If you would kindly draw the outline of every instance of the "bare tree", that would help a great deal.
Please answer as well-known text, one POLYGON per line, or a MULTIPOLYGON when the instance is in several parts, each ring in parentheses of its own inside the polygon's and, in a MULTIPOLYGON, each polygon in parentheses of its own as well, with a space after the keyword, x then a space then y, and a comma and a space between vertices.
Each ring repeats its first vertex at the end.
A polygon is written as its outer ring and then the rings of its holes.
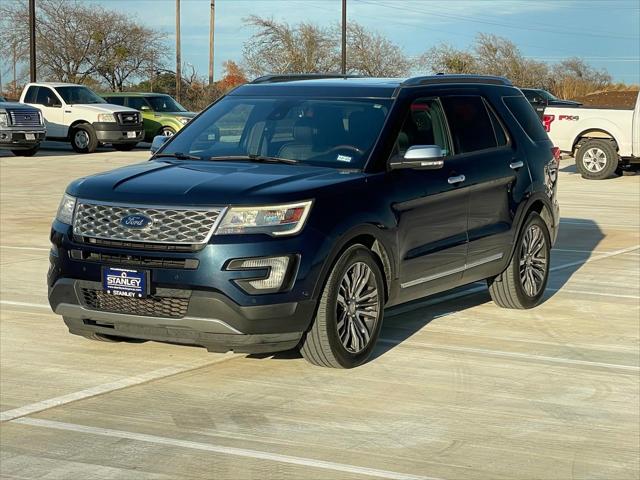
POLYGON ((564 98, 574 98, 582 96, 592 92, 604 89, 611 86, 612 82, 612 78, 606 71, 596 70, 581 59, 576 57, 566 59, 553 66, 553 74, 550 81, 551 87, 556 94, 564 98))
POLYGON ((418 58, 418 66, 424 70, 429 70, 435 73, 458 74, 468 74, 477 73, 480 69, 477 60, 471 53, 456 49, 447 44, 442 44, 430 49, 418 58))
POLYGON ((268 73, 319 73, 336 71, 339 65, 335 52, 335 40, 330 29, 321 27, 310 23, 303 23, 293 26, 270 19, 252 16, 244 20, 246 24, 256 30, 250 39, 245 43, 243 51, 244 62, 247 73, 252 76, 258 76, 268 73))
MULTIPOLYGON (((347 72, 368 76, 379 77, 397 77, 407 75, 411 67, 411 63, 401 48, 379 33, 370 31, 358 23, 353 22, 347 25, 347 72)), ((339 31, 333 32, 338 37, 339 31)))
MULTIPOLYGON (((95 4, 86 4, 78 0, 38 0, 36 22, 37 53, 40 76, 47 79, 77 83, 86 82, 91 75, 100 75, 113 89, 121 89, 124 82, 133 76, 142 74, 150 60, 158 64, 162 62, 162 34, 137 24, 126 15, 105 9, 95 4)), ((4 57, 8 57, 8 46, 16 45, 19 51, 28 51, 28 9, 26 0, 0 3, 0 51, 4 57)))

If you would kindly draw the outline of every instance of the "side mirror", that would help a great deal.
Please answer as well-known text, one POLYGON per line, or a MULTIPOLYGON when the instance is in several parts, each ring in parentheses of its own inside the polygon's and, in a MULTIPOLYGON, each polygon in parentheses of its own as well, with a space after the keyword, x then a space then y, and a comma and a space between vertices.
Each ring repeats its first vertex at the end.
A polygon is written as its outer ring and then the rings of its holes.
POLYGON ((141 111, 149 111, 151 110, 150 107, 146 106, 147 105, 142 105, 140 108, 141 111))
POLYGON ((391 170, 402 169, 417 169, 430 170, 443 168, 444 162, 444 153, 441 147, 437 145, 417 145, 409 147, 403 157, 393 159, 390 165, 391 170))
POLYGON ((60 108, 62 106, 56 99, 51 97, 47 97, 47 100, 45 106, 50 107, 56 108, 60 108))
POLYGON ((162 147, 167 140, 171 138, 171 137, 160 135, 154 137, 150 148, 150 153, 154 154, 162 147))

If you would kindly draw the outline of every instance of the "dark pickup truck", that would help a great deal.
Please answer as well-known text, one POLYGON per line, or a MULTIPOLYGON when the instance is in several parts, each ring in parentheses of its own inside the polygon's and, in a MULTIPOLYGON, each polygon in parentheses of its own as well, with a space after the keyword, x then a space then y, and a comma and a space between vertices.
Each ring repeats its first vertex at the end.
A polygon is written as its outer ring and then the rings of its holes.
POLYGON ((46 137, 46 130, 41 113, 38 109, 18 103, 8 102, 0 102, 0 149, 7 149, 12 151, 15 155, 22 156, 32 156, 38 151, 41 141, 46 137))

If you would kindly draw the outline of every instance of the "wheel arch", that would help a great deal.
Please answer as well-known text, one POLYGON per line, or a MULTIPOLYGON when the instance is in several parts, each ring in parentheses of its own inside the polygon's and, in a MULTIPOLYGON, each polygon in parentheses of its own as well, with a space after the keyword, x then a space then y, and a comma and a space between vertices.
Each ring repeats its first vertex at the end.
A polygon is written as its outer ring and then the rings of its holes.
POLYGON ((79 119, 81 120, 76 120, 69 125, 68 130, 67 136, 70 141, 71 137, 71 136, 75 128, 79 125, 84 124, 91 125, 91 122, 85 120, 79 119))
POLYGON ((592 139, 611 140, 615 146, 616 150, 619 150, 619 145, 615 135, 608 130, 600 128, 590 128, 585 130, 584 130, 576 136, 572 144, 571 152, 574 152, 578 149, 581 142, 585 141, 585 139, 592 139))
POLYGON ((545 222, 553 242, 557 235, 557 227, 554 222, 553 209, 550 199, 541 193, 536 193, 531 196, 520 208, 517 214, 514 223, 517 227, 514 231, 514 238, 508 258, 510 260, 514 252, 517 245, 517 239, 525 222, 531 213, 536 213, 540 215, 545 222))

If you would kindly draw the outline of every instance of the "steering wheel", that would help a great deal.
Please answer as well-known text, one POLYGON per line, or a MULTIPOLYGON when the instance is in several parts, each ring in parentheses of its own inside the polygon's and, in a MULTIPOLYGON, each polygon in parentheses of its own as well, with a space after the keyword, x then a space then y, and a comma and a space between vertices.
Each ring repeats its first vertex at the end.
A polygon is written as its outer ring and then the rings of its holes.
POLYGON ((360 155, 364 155, 364 151, 352 145, 348 145, 344 144, 346 145, 338 145, 334 147, 333 147, 326 153, 329 154, 335 152, 333 151, 345 150, 349 150, 354 152, 360 155))

